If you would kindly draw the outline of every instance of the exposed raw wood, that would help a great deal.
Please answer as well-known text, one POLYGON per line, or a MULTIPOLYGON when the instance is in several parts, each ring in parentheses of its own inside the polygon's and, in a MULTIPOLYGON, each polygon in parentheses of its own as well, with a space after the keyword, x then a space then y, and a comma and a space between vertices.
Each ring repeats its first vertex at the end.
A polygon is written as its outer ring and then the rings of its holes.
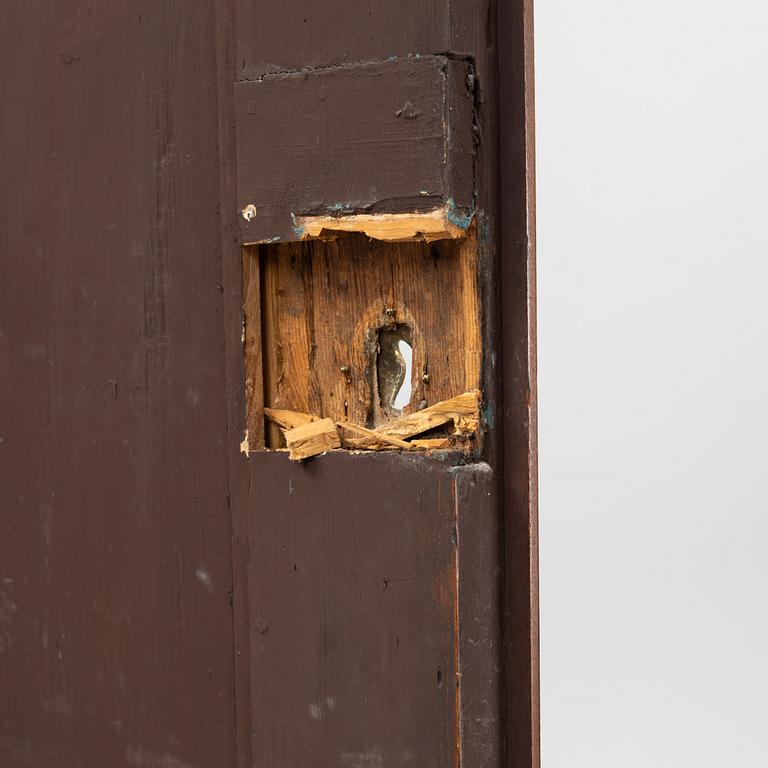
POLYGON ((351 431, 364 439, 355 440, 352 446, 356 448, 365 448, 371 450, 378 450, 385 449, 390 447, 399 448, 403 450, 413 450, 413 445, 397 438, 382 434, 364 427, 346 422, 343 422, 338 425, 342 430, 351 431))
POLYGON ((302 231, 302 239, 315 238, 326 239, 338 232, 361 232, 374 239, 385 241, 430 241, 459 238, 466 235, 466 227, 459 226, 451 221, 450 209, 446 206, 424 213, 381 214, 365 214, 345 216, 324 216, 298 217, 297 222, 302 231))
MULTIPOLYGON (((249 425, 262 418, 263 407, 295 411, 374 428, 386 422, 389 417, 379 400, 376 376, 377 333, 406 324, 410 328, 413 354, 411 402, 403 411, 405 416, 423 404, 432 405, 480 385, 481 345, 476 228, 474 223, 463 238, 433 242, 382 242, 358 233, 343 233, 329 241, 315 240, 250 247, 244 250, 246 290, 252 292, 257 278, 261 284, 260 316, 255 301, 246 303, 246 334, 261 332, 264 389, 249 388, 249 425), (259 259, 259 270, 247 265, 259 259)), ((252 450, 281 447, 283 438, 277 425, 268 423, 265 442, 259 442, 258 430, 249 430, 252 450)), ((256 364, 247 358, 257 352, 253 346, 246 346, 246 368, 251 372, 256 364)))
POLYGON ((274 423, 285 429, 293 429, 308 424, 317 420, 316 416, 300 412, 281 409, 265 408, 264 412, 267 418, 274 423))
POLYGON ((382 425, 375 431, 380 434, 405 439, 443 425, 453 421, 458 424, 462 419, 476 419, 478 410, 480 393, 474 390, 436 404, 432 406, 382 425))
POLYGON ((261 448, 265 442, 265 425, 262 413, 264 394, 264 363, 262 358, 261 285, 258 259, 250 258, 245 255, 243 262, 243 308, 244 312, 243 329, 243 342, 245 350, 246 436, 247 445, 244 452, 261 448))
POLYGON ((427 450, 446 450, 450 449, 454 446, 449 438, 433 438, 431 439, 415 439, 409 442, 409 445, 413 446, 418 449, 427 450))
POLYGON ((476 412, 474 415, 466 417, 464 416, 458 416, 454 422, 454 435, 464 437, 468 437, 473 435, 477 432, 479 425, 479 416, 476 412))
POLYGON ((335 423, 329 418, 321 419, 310 414, 282 409, 265 408, 264 412, 268 419, 281 427, 292 459, 306 458, 333 448, 342 447, 357 450, 427 450, 452 448, 454 444, 450 438, 433 438, 407 442, 401 437, 409 437, 454 421, 453 436, 460 439, 471 436, 476 432, 478 420, 477 409, 480 392, 470 391, 408 416, 400 418, 374 430, 346 421, 335 423))
POLYGON ((308 458, 336 448, 340 448, 341 444, 336 424, 331 418, 318 420, 292 429, 285 430, 284 434, 289 453, 290 459, 299 460, 308 458))

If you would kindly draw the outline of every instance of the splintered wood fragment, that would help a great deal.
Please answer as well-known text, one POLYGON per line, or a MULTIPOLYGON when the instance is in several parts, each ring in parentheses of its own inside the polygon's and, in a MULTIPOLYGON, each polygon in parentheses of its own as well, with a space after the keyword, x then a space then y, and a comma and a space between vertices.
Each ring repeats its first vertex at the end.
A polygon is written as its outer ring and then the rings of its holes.
POLYGON ((401 417, 382 425, 374 431, 378 434, 406 439, 451 422, 459 424, 461 419, 477 419, 480 391, 472 390, 450 399, 442 401, 420 411, 401 417))
POLYGON ((418 449, 429 450, 445 450, 453 448, 450 438, 431 438, 429 439, 415 439, 408 443, 418 449))
POLYGON ((347 450, 354 451, 373 451, 380 452, 401 450, 398 446, 380 441, 374 441, 369 438, 363 437, 356 438, 346 437, 342 437, 342 447, 347 450))
POLYGON ((431 241, 445 239, 456 239, 466 235, 466 229, 452 222, 448 207, 443 207, 436 210, 424 213, 380 214, 359 214, 343 216, 306 216, 297 218, 297 224, 302 230, 302 239, 313 238, 325 238, 337 232, 361 232, 374 239, 385 241, 431 241))
POLYGON ((476 413, 474 416, 468 417, 459 416, 454 423, 454 435, 459 436, 471 436, 477 432, 479 424, 479 420, 476 413))
POLYGON ((361 436, 362 439, 344 440, 345 444, 349 444, 356 448, 371 450, 379 450, 391 448, 399 448, 403 450, 413 450, 412 444, 391 436, 382 434, 364 427, 346 422, 340 422, 338 426, 344 431, 349 431, 361 436))
POLYGON ((335 421, 329 417, 283 431, 291 460, 302 460, 320 454, 332 449, 342 447, 335 421))
POLYGON ((277 409, 266 407, 264 409, 265 415, 273 422, 285 429, 291 429, 311 423, 317 420, 315 416, 301 412, 282 409, 277 409))

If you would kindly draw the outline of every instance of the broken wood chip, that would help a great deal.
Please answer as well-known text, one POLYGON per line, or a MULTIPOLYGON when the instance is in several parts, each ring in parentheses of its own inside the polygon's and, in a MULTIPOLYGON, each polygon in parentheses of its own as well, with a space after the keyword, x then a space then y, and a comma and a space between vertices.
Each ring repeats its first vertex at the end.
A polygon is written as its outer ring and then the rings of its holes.
POLYGON ((289 410, 264 407, 265 416, 284 429, 291 429, 311 423, 317 420, 317 417, 301 412, 289 410))
POLYGON ((468 426, 467 420, 471 420, 476 426, 480 394, 476 389, 450 399, 442 401, 424 409, 398 418, 380 426, 375 430, 376 434, 399 438, 404 440, 453 421, 458 427, 463 418, 465 426, 468 426))
POLYGON ((448 450, 454 447, 450 439, 451 438, 430 438, 428 439, 414 439, 408 444, 418 449, 427 450, 448 450))
POLYGON ((330 418, 321 419, 283 431, 291 460, 302 460, 325 452, 332 449, 341 447, 341 443, 337 428, 336 422, 330 418))
POLYGON ((390 447, 397 448, 404 450, 413 450, 413 445, 398 438, 382 434, 364 427, 346 422, 342 422, 337 425, 342 429, 342 434, 343 442, 348 443, 355 448, 374 450, 382 450, 390 447), (344 438, 343 431, 348 431, 356 433, 363 438, 352 439, 353 441, 344 438))
POLYGON ((477 433, 479 422, 478 412, 480 391, 472 390, 414 413, 400 417, 373 430, 350 422, 336 422, 330 418, 320 418, 306 413, 284 409, 264 408, 265 416, 282 428, 291 460, 300 460, 340 447, 356 450, 444 450, 454 448, 457 441, 462 443, 477 433), (407 439, 452 422, 455 429, 450 437, 415 439, 408 443, 407 439))

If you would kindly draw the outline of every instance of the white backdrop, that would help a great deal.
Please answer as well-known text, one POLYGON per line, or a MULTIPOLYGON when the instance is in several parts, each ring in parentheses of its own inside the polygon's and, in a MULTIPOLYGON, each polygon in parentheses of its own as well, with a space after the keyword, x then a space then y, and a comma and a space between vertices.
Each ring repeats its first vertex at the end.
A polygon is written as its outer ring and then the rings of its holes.
POLYGON ((542 754, 544 768, 768 767, 768 361, 768 5, 764 1, 658 0, 538 0, 535 7, 537 129, 541 530, 542 754))

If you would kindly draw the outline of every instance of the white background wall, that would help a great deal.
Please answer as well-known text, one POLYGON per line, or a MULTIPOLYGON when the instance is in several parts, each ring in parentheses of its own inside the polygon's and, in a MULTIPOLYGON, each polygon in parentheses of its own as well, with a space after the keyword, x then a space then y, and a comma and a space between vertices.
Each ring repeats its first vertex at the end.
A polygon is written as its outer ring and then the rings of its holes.
POLYGON ((768 282, 768 4, 763 0, 538 0, 535 5, 538 197, 542 669, 542 755, 544 768, 768 767, 768 282))

